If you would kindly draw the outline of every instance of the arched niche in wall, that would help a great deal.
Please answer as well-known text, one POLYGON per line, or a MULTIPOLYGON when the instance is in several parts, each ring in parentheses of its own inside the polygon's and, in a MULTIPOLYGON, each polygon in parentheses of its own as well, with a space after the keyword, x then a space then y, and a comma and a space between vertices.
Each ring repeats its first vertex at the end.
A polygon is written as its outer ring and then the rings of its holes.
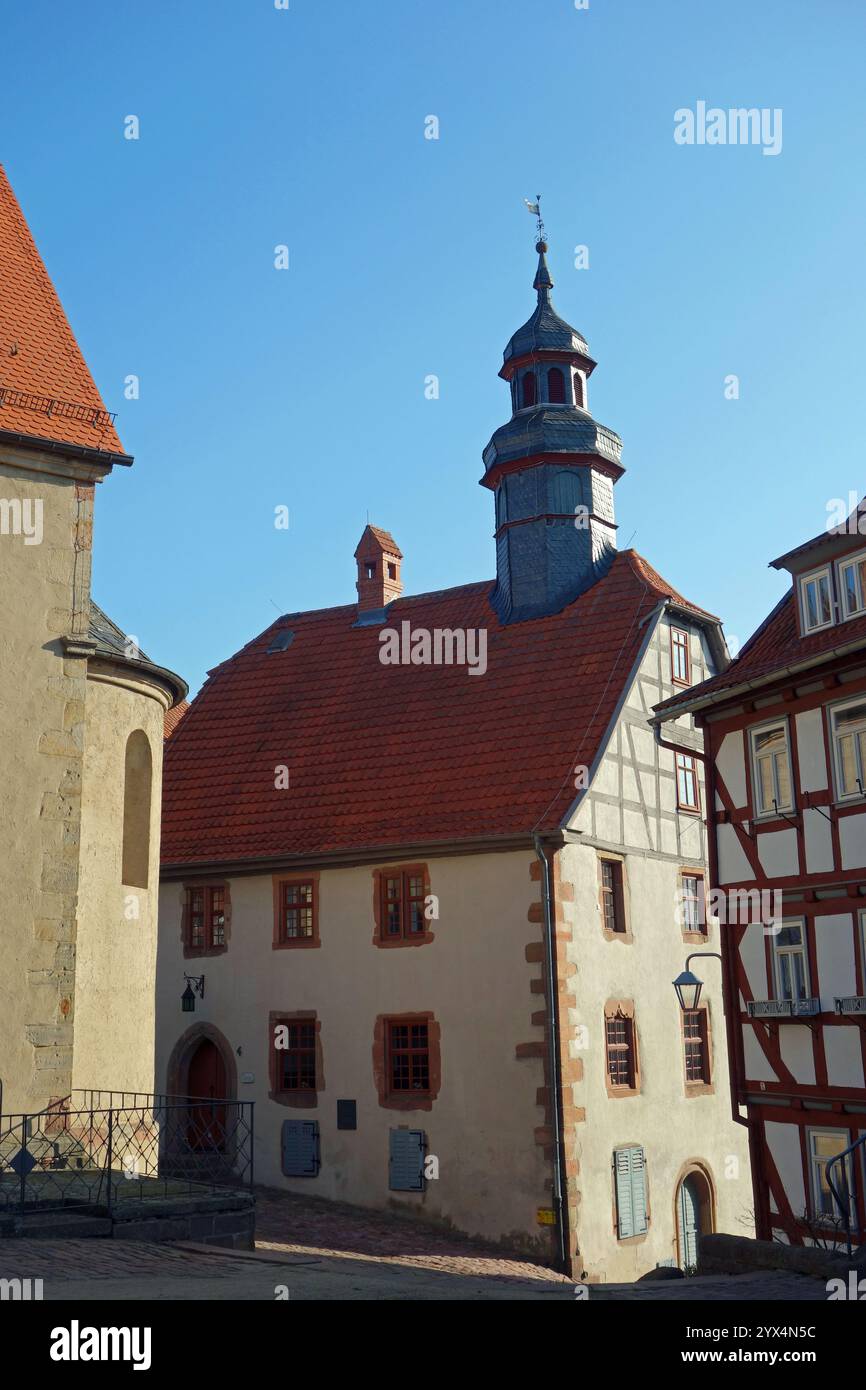
POLYGON ((151 808, 153 766, 149 740, 143 730, 136 730, 128 738, 125 756, 123 810, 122 881, 124 885, 147 889, 149 876, 151 808))

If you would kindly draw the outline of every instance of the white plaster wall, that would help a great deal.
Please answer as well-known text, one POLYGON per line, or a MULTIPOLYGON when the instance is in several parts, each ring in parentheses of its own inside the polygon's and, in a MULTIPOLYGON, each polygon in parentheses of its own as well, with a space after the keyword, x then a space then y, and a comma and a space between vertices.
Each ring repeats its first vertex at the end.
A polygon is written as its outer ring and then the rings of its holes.
POLYGON ((852 1088, 862 1088, 864 1084, 864 1074, 860 1027, 856 1024, 841 1024, 837 1026, 825 1026, 823 1030, 823 1039, 827 1064, 828 1080, 829 1085, 852 1088))
POLYGON ((798 872, 797 831, 793 826, 782 830, 761 834, 756 837, 759 859, 765 874, 770 878, 790 877, 798 872))
POLYGON ((717 825, 718 871, 720 884, 754 881, 754 875, 748 860, 740 844, 733 826, 726 823, 717 825))
POLYGON ((180 941, 182 889, 178 883, 163 883, 158 973, 159 1075, 164 1081, 171 1048, 191 1024, 210 1021, 222 1031, 236 1054, 238 1074, 253 1073, 254 1083, 239 1083, 238 1099, 256 1101, 255 1163, 258 1182, 371 1207, 399 1207, 491 1239, 510 1237, 522 1244, 549 1243, 536 1222, 537 1208, 550 1205, 550 1167, 532 1136, 545 1117, 535 1098, 543 1079, 541 1059, 514 1057, 518 1043, 543 1040, 543 1030, 530 1024, 531 1013, 544 1003, 529 987, 542 968, 524 959, 527 942, 541 942, 541 925, 527 921, 529 906, 540 902, 540 886, 530 880, 531 852, 429 859, 430 891, 439 897, 440 915, 432 944, 386 950, 373 946, 373 866, 323 871, 320 881, 320 949, 272 950, 273 906, 271 877, 257 876, 231 878, 232 921, 229 948, 224 955, 184 963, 180 941), (376 1016, 430 1010, 441 1027, 441 1090, 430 1111, 394 1111, 380 1107, 373 1077, 373 1039, 376 1016), (324 1081, 316 1109, 294 1109, 268 1100, 269 1013, 315 1010, 321 1023, 324 1081), (390 1192, 388 1186, 388 1131, 401 1125, 424 1130, 441 1175, 421 1193, 390 1192), (280 1172, 280 1128, 286 1119, 316 1119, 320 1124, 322 1164, 318 1177, 287 1179, 280 1172), (206 975, 206 991, 193 1016, 180 1013, 184 970, 206 975), (357 1099, 358 1130, 336 1130, 336 1099, 357 1099))
POLYGON ((857 814, 839 818, 839 828, 840 844, 843 869, 866 867, 866 814, 857 814))
POLYGON ((716 768, 736 808, 747 805, 747 792, 743 731, 732 731, 725 735, 718 748, 716 758, 716 768))
POLYGON ((825 789, 828 785, 823 733, 823 711, 819 708, 799 712, 796 716, 796 725, 800 786, 800 791, 813 791, 825 789))
POLYGON ((745 928, 741 941, 740 954, 753 999, 760 1000, 767 999, 770 994, 768 979, 764 928, 761 923, 751 923, 745 928))
POLYGON ((854 952, 854 919, 849 913, 815 917, 815 934, 820 996, 822 1011, 832 1013, 834 1009, 834 998, 856 993, 855 957, 854 952))
POLYGON ((815 1071, 813 1037, 811 1030, 807 1027, 788 1023, 779 1029, 780 1052, 782 1060, 798 1084, 814 1085, 816 1081, 815 1071))
POLYGON ((825 814, 815 808, 806 808, 802 811, 805 839, 807 873, 829 872, 833 867, 833 851, 832 826, 825 814))
POLYGON ((768 1145, 793 1212, 795 1216, 801 1215, 806 1209, 806 1198, 803 1176, 799 1129, 797 1125, 774 1121, 765 1121, 764 1128, 768 1145))
POLYGON ((748 1082, 777 1081, 778 1077, 769 1062, 755 1035, 755 1028, 751 1022, 743 1022, 742 1029, 744 1064, 745 1077, 748 1082))

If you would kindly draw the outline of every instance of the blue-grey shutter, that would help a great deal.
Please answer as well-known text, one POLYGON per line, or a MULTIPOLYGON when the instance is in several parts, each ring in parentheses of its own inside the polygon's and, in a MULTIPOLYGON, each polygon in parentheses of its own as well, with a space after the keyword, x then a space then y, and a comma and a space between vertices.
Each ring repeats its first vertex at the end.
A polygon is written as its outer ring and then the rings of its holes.
POLYGON ((389 1134, 389 1189, 394 1190, 419 1191, 424 1189, 424 1154, 427 1145, 424 1131, 401 1129, 390 1129, 389 1134))
POLYGON ((319 1124, 315 1121, 286 1120, 282 1124, 281 1147, 282 1173, 287 1176, 317 1176, 320 1165, 319 1124))
POLYGON ((642 1147, 635 1146, 614 1151, 614 1158, 617 1213, 618 1239, 626 1239, 647 1231, 646 1172, 645 1155, 642 1147))

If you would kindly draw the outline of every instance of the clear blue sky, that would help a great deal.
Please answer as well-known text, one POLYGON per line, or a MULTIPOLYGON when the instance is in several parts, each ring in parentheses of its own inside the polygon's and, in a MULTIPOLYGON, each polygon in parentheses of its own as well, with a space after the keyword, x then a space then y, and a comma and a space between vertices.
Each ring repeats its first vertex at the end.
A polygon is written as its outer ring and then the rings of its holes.
POLYGON ((783 592, 766 561, 823 527, 828 498, 864 490, 866 7, 861 0, 592 0, 585 12, 566 0, 291 0, 287 13, 268 0, 80 0, 5 7, 1 156, 125 446, 137 459, 98 490, 93 593, 152 656, 199 686, 204 674, 283 612, 354 601, 354 549, 368 514, 401 544, 408 592, 441 588, 494 575, 492 495, 478 486, 483 445, 509 413, 507 388, 496 376, 505 342, 533 309, 533 224, 520 200, 542 191, 558 311, 586 335, 599 365, 590 384, 592 413, 623 435, 626 473, 616 488, 620 544, 633 543, 668 580, 744 640, 783 592), (697 104, 783 109, 783 152, 770 158, 757 147, 675 145, 674 111, 697 104), (289 245, 290 270, 273 269, 275 244, 289 245), (127 374, 141 377, 140 400, 123 400, 127 374), (574 269, 573 247, 589 245, 590 270, 574 269), (290 530, 274 530, 274 506, 290 507, 290 530), (724 377, 740 376, 740 400, 724 399, 724 377), (123 139, 126 115, 140 117, 140 140, 123 139), (425 400, 424 378, 440 376, 440 400, 425 400), (424 139, 425 116, 439 117, 440 140, 424 139))

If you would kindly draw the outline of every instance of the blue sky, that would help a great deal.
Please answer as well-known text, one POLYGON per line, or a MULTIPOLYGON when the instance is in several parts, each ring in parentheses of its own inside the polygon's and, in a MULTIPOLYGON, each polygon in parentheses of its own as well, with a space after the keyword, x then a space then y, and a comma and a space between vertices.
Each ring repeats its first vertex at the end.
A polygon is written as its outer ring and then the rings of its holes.
POLYGON ((367 518, 393 532, 403 550, 406 590, 420 593, 494 575, 492 495, 479 486, 482 447, 509 413, 507 388, 497 377, 503 345, 533 309, 534 226, 521 201, 542 191, 557 309, 586 336, 599 365, 590 384, 592 413, 623 436, 626 473, 616 490, 620 545, 634 544, 677 589, 725 619, 727 630, 744 641, 785 587, 766 561, 823 528, 828 499, 864 490, 863 338, 866 187, 863 177, 865 6, 858 0, 593 1, 582 12, 569 0, 291 0, 288 12, 265 0, 43 2, 6 8, 0 154, 134 467, 116 472, 97 493, 94 596, 157 659, 199 686, 205 673, 283 612, 354 601, 354 550, 367 518), (673 140, 675 110, 696 105, 782 109, 782 152, 767 157, 758 146, 680 146, 673 140), (274 246, 289 246, 289 271, 274 270, 274 246), (124 139, 124 117, 139 116, 140 140, 124 139), (140 377, 140 400, 123 399, 127 375, 140 377), (574 268, 575 245, 589 246, 589 270, 574 268), (276 506, 289 506, 289 531, 273 527, 276 506), (427 375, 440 377, 440 399, 424 399, 427 375), (727 375, 739 376, 740 399, 725 399, 727 375), (423 138, 428 115, 439 118, 439 140, 423 138))

